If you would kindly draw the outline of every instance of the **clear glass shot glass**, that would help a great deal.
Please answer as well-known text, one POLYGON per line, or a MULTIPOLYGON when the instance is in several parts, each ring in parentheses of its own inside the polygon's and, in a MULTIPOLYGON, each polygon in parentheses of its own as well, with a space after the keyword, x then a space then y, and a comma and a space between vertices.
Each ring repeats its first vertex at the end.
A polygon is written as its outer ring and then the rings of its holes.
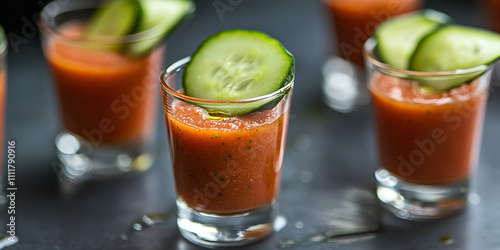
POLYGON ((331 57, 323 67, 322 71, 324 80, 322 85, 323 97, 324 102, 330 107, 335 110, 343 113, 367 111, 369 107, 370 97, 366 84, 363 56, 363 45, 368 38, 372 36, 375 28, 378 24, 393 16, 415 11, 421 8, 423 0, 323 0, 323 4, 329 15, 331 23, 334 45, 332 48, 336 49, 335 55, 331 57))
POLYGON ((84 1, 71 0, 51 2, 42 10, 39 21, 43 51, 52 74, 59 103, 62 130, 55 139, 58 157, 62 163, 62 173, 75 180, 104 179, 146 171, 153 164, 157 113, 159 102, 157 78, 161 68, 165 45, 161 44, 143 56, 131 56, 123 52, 127 46, 147 43, 162 35, 162 31, 154 28, 142 32, 121 37, 90 40, 84 38, 85 27, 91 15, 100 5, 102 1, 94 0, 84 1))
POLYGON ((3 169, 5 162, 4 157, 5 151, 3 147, 4 143, 5 123, 6 100, 7 94, 7 51, 8 45, 7 38, 4 31, 0 25, 0 161, 1 159, 0 168, 0 205, 5 203, 6 201, 4 186, 4 182, 3 169))
POLYGON ((414 220, 425 220, 441 218, 459 212, 466 206, 470 180, 478 161, 483 124, 492 70, 492 66, 484 65, 469 69, 446 72, 420 72, 395 69, 379 61, 374 52, 376 45, 375 39, 370 38, 365 45, 365 56, 369 81, 369 87, 372 97, 378 157, 378 168, 374 174, 378 183, 377 194, 382 204, 398 217, 414 220), (469 83, 442 93, 432 92, 418 85, 416 81, 455 81, 459 79, 469 83))
POLYGON ((180 232, 186 238, 194 243, 206 246, 232 246, 243 245, 265 237, 273 232, 277 213, 276 201, 278 196, 293 85, 293 79, 282 88, 270 94, 250 99, 233 101, 216 101, 193 98, 183 94, 183 76, 185 67, 191 58, 185 58, 174 63, 161 73, 160 77, 164 110, 171 154, 177 194, 178 217, 177 221, 180 232), (252 106, 260 108, 247 114, 227 117, 215 111, 221 108, 238 108, 252 106))

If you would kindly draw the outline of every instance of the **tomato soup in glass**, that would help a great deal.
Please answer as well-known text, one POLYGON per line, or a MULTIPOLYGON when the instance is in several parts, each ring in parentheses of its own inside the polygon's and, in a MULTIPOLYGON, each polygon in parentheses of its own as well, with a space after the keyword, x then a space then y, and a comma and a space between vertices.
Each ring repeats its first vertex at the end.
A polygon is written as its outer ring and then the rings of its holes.
POLYGON ((162 95, 177 195, 178 217, 177 221, 181 233, 190 240, 201 245, 217 245, 224 244, 239 245, 251 242, 273 232, 273 225, 276 218, 276 201, 278 196, 290 108, 293 79, 277 91, 264 96, 244 100, 226 101, 213 101, 194 98, 184 95, 182 82, 185 65, 189 62, 189 57, 173 64, 161 75, 162 95), (225 116, 210 112, 208 106, 219 107, 227 105, 232 107, 253 105, 257 103, 268 103, 257 110, 244 114, 225 116))
POLYGON ((485 65, 469 69, 446 72, 421 72, 395 69, 379 61, 372 51, 376 43, 372 38, 365 46, 369 77, 369 87, 373 100, 373 110, 378 156, 378 168, 375 174, 378 184, 377 194, 382 203, 398 216, 403 218, 419 220, 440 218, 459 211, 466 205, 470 179, 478 162, 479 151, 492 67, 485 65), (418 81, 449 81, 455 79, 465 79, 463 85, 444 91, 431 91, 418 81), (472 74, 476 79, 469 79, 472 74))

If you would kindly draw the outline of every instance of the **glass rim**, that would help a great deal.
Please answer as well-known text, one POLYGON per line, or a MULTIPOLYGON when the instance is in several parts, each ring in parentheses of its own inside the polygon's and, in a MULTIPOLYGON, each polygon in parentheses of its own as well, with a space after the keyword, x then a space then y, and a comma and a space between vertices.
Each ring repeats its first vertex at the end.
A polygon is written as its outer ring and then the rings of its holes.
POLYGON ((215 100, 210 100, 192 97, 186 95, 178 92, 177 90, 173 89, 166 83, 166 79, 173 76, 179 72, 183 68, 185 68, 192 58, 189 56, 181 59, 173 63, 160 73, 160 82, 162 90, 167 92, 171 96, 184 101, 190 101, 195 102, 216 104, 233 103, 231 104, 241 103, 241 104, 254 102, 263 100, 276 98, 280 96, 285 94, 293 87, 295 78, 295 73, 292 78, 286 85, 275 91, 271 93, 251 98, 244 99, 238 100, 229 100, 225 101, 215 100))
POLYGON ((368 63, 375 66, 388 72, 392 72, 400 74, 407 75, 423 77, 436 77, 453 76, 457 76, 469 74, 474 73, 479 73, 493 68, 494 64, 486 65, 481 65, 474 67, 466 69, 459 69, 452 71, 429 72, 398 69, 380 61, 374 53, 377 43, 376 39, 374 37, 370 37, 365 43, 363 47, 363 54, 365 59, 365 63, 368 63))
POLYGON ((69 43, 80 44, 99 44, 106 45, 121 44, 141 41, 151 39, 162 35, 161 25, 159 24, 147 30, 118 37, 120 39, 113 38, 91 39, 84 40, 80 38, 72 38, 62 34, 59 30, 60 25, 55 23, 55 18, 65 13, 72 11, 97 9, 99 7, 95 2, 87 1, 75 1, 66 3, 75 5, 71 9, 60 10, 60 3, 55 0, 53 0, 44 7, 40 12, 37 20, 39 29, 43 35, 56 37, 58 39, 69 43), (52 13, 51 9, 59 10, 52 13))

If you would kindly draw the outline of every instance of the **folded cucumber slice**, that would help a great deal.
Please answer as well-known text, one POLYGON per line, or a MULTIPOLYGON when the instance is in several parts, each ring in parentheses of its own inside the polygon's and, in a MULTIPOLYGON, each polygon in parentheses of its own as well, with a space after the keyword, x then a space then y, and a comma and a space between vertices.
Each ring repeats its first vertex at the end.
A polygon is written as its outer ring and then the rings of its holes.
POLYGON ((425 10, 420 12, 415 12, 391 19, 381 24, 375 31, 375 39, 377 40, 379 56, 383 62, 390 65, 395 68, 402 69, 408 69, 410 58, 421 38, 444 23, 447 23, 451 21, 450 17, 443 13, 431 10, 425 10))
POLYGON ((186 16, 194 11, 195 7, 194 3, 189 0, 141 0, 139 1, 142 11, 141 19, 140 17, 135 33, 139 33, 145 31, 154 31, 143 35, 147 36, 143 40, 134 43, 129 46, 128 51, 131 55, 141 56, 147 54, 169 34, 186 16))
MULTIPOLYGON (((278 90, 290 82, 294 75, 294 58, 278 41, 258 31, 236 30, 227 30, 210 37, 200 45, 185 69, 183 86, 186 95, 200 99, 221 101, 244 100, 269 94, 278 90)), ((270 102, 268 99, 254 102, 210 105, 202 103, 195 103, 205 108, 210 112, 222 115, 241 115, 252 111, 270 102)))
POLYGON ((137 0, 112 0, 107 2, 92 15, 86 27, 84 34, 87 39, 115 39, 129 34, 135 30, 138 21, 141 15, 141 7, 137 0))
POLYGON ((499 58, 500 54, 500 35, 495 33, 484 30, 456 25, 447 25, 429 34, 420 41, 411 59, 410 65, 410 69, 415 71, 436 72, 463 70, 470 73, 461 74, 451 77, 447 80, 433 81, 421 81, 421 84, 431 87, 437 90, 444 91, 457 87, 474 79, 486 71, 487 67, 483 67, 482 70, 468 70, 470 69, 491 64, 499 58))
POLYGON ((115 49, 132 56, 138 57, 146 55, 157 45, 190 13, 194 11, 194 3, 190 0, 111 0, 104 3, 93 15, 90 19, 84 34, 87 39, 104 39, 118 42, 124 36, 134 34, 138 34, 137 41, 119 46, 110 46, 111 49, 115 49))

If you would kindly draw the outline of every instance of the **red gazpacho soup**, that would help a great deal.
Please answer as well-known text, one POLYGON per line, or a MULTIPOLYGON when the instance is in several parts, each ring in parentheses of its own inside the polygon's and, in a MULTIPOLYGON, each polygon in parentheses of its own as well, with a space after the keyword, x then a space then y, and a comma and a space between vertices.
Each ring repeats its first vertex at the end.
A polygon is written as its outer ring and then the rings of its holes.
POLYGON ((165 114, 172 158, 176 186, 178 197, 190 207, 199 211, 219 213, 235 213, 247 211, 271 204, 276 200, 278 194, 289 112, 289 108, 284 100, 274 109, 260 112, 254 112, 244 115, 221 119, 217 118, 211 118, 204 109, 182 101, 174 100, 170 112, 165 114))
POLYGON ((426 94, 419 90, 418 85, 413 81, 375 72, 369 84, 373 99, 373 104, 379 155, 381 166, 397 177, 413 183, 434 185, 450 183, 465 180, 471 172, 477 162, 480 141, 488 91, 487 85, 480 78, 444 93, 434 94, 426 94))
POLYGON ((371 37, 376 26, 383 21, 393 16, 418 10, 422 4, 422 0, 323 0, 327 5, 332 17, 332 24, 335 29, 338 55, 345 60, 355 63, 359 66, 364 67, 363 54, 362 55, 363 46, 366 40, 371 37))
POLYGON ((50 37, 46 44, 45 52, 54 76, 59 99, 62 119, 64 128, 70 132, 80 136, 93 143, 105 145, 129 143, 139 143, 151 133, 154 127, 158 94, 157 93, 156 79, 162 59, 163 48, 156 49, 150 54, 141 58, 132 58, 115 50, 93 49, 91 44, 78 43, 78 41, 83 42, 84 23, 73 22, 63 26, 58 30, 59 35, 50 37))

